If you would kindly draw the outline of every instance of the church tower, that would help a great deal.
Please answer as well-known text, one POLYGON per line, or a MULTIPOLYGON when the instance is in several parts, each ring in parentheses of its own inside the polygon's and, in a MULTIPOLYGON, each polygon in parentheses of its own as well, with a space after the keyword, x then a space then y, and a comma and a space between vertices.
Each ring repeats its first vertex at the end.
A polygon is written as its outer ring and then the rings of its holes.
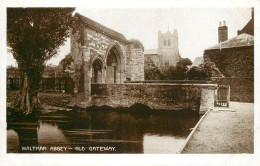
POLYGON ((161 31, 158 31, 158 54, 161 55, 162 59, 162 66, 165 67, 172 66, 176 66, 176 65, 180 58, 179 54, 178 43, 178 33, 176 29, 173 30, 173 33, 170 32, 168 27, 168 31, 165 33, 161 33, 161 31))

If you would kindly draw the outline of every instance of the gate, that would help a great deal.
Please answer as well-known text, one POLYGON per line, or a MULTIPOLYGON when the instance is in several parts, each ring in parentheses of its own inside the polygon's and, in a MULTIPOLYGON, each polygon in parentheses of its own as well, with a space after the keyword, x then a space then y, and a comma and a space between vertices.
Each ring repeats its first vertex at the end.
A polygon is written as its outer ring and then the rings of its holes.
POLYGON ((215 106, 225 107, 229 107, 230 95, 230 86, 228 85, 218 85, 218 86, 215 96, 215 106))

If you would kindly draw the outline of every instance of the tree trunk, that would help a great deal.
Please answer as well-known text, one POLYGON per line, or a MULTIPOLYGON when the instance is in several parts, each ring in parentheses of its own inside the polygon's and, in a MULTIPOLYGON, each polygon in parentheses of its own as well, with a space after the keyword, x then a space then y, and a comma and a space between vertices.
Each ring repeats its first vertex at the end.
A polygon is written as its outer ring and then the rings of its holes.
POLYGON ((40 107, 40 104, 37 95, 38 94, 37 92, 38 90, 33 87, 38 87, 37 85, 33 85, 31 79, 29 75, 25 73, 24 72, 21 78, 20 77, 21 81, 20 89, 19 93, 13 103, 14 107, 20 111, 22 111, 24 115, 28 115, 32 113, 34 111, 38 111, 40 107))

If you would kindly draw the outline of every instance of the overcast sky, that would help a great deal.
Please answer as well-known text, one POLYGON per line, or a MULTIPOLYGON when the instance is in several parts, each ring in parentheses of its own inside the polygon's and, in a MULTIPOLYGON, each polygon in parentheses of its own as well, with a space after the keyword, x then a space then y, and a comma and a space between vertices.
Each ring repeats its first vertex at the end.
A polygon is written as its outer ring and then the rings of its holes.
MULTIPOLYGON (((242 29, 251 18, 251 8, 132 8, 128 9, 112 8, 76 8, 76 12, 77 12, 106 26, 123 34, 128 39, 135 38, 140 40, 146 49, 156 49, 158 40, 158 30, 161 30, 163 33, 167 31, 169 25, 169 30, 177 29, 179 37, 179 50, 182 57, 189 58, 193 61, 195 57, 202 56, 204 49, 218 43, 218 30, 219 22, 225 20, 228 27, 228 36, 231 38, 237 35, 237 30, 242 29)), ((69 53, 70 49, 69 39, 65 44, 65 45, 61 47, 58 55, 48 61, 48 64, 58 65, 59 61, 64 58, 65 55, 69 53)), ((8 65, 16 65, 14 60, 11 54, 8 54, 8 65)))

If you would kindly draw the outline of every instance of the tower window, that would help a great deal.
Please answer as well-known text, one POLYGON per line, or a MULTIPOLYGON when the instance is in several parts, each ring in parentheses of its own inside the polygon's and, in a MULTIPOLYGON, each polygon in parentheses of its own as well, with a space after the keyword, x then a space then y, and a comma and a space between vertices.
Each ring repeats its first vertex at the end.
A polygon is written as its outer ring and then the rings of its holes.
POLYGON ((171 44, 171 42, 169 38, 168 40, 168 46, 172 45, 171 44))
POLYGON ((167 41, 165 39, 164 41, 164 46, 168 45, 167 44, 167 41))

